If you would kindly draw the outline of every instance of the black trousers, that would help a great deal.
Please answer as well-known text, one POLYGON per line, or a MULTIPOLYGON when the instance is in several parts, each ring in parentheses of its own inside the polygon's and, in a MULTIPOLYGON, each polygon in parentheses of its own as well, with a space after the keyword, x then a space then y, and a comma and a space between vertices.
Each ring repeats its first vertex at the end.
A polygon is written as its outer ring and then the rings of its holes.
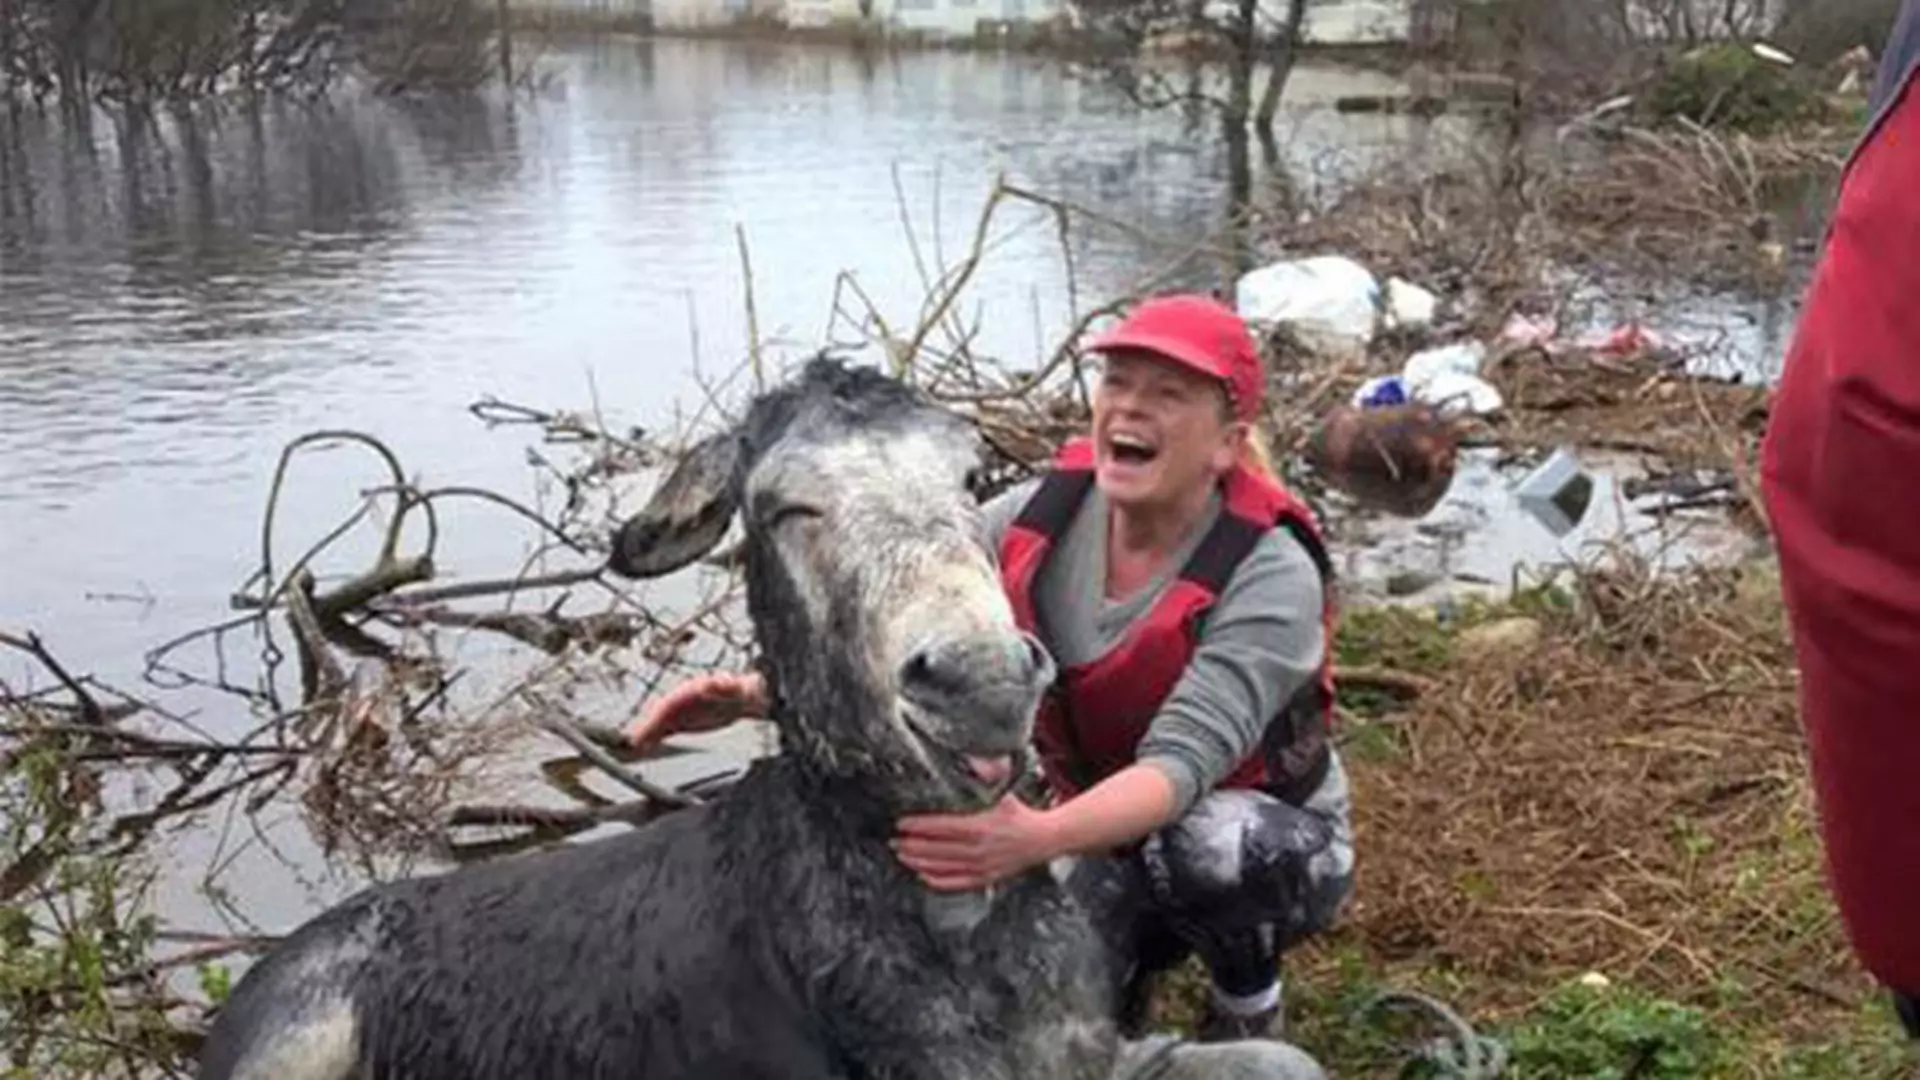
POLYGON ((1351 888, 1352 854, 1344 825, 1256 790, 1226 790, 1206 794, 1185 817, 1150 836, 1139 848, 1117 858, 1089 861, 1077 875, 1080 888, 1093 902, 1117 963, 1122 1020, 1137 1030, 1157 975, 1198 954, 1219 991, 1238 996, 1256 995, 1275 984, 1284 952, 1330 925, 1351 888))

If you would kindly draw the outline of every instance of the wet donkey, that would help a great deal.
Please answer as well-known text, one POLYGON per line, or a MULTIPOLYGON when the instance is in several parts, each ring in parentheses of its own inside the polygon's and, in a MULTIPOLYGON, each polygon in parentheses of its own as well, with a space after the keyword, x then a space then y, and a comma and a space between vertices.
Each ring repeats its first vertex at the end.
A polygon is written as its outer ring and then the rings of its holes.
POLYGON ((635 578, 667 574, 713 549, 737 517, 743 522, 747 597, 782 751, 756 763, 725 796, 617 836, 371 888, 305 924, 245 975, 216 1019, 201 1062, 201 1080, 664 1080, 671 1078, 1015 1078, 1082 1080, 1120 1076, 1310 1078, 1321 1074, 1300 1052, 1271 1041, 1189 1046, 1165 1039, 1125 1043, 1113 1025, 1115 977, 1086 908, 1044 869, 977 896, 932 894, 890 854, 892 822, 904 812, 985 808, 1025 769, 1033 710, 1054 672, 1045 651, 1015 628, 964 481, 980 449, 970 426, 879 374, 821 358, 790 383, 757 398, 740 424, 697 445, 616 539, 611 569, 635 578))

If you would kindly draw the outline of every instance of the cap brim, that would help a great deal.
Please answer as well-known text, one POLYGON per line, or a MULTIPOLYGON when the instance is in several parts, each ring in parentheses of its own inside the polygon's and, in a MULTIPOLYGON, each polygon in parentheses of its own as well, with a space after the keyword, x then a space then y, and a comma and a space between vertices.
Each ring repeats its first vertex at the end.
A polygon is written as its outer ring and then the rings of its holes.
POLYGON ((1156 335, 1118 330, 1095 336, 1083 347, 1086 352, 1110 352, 1120 350, 1138 350, 1154 353, 1204 375, 1230 383, 1230 375, 1217 360, 1188 342, 1156 335))

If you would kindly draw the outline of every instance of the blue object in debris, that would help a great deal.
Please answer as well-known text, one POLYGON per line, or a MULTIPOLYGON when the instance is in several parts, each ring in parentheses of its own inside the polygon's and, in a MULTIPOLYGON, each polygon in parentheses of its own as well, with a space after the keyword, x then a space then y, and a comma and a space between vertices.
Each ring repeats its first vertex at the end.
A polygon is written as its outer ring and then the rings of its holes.
POLYGON ((1404 380, 1399 375, 1375 377, 1362 385, 1356 393, 1355 404, 1362 408, 1372 408, 1387 407, 1405 404, 1409 399, 1404 380))

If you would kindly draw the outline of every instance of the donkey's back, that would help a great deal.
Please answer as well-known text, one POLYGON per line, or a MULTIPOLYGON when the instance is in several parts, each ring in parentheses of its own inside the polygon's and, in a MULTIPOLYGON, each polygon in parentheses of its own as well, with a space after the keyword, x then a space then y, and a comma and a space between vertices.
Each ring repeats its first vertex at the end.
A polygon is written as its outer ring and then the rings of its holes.
POLYGON ((243 977, 216 1020, 202 1058, 200 1080, 525 1080, 542 1077, 611 1080, 667 1076, 756 1077, 832 1075, 823 1045, 759 940, 762 924, 749 899, 753 874, 715 874, 728 860, 709 807, 682 810, 637 832, 369 889, 305 925, 243 977))

